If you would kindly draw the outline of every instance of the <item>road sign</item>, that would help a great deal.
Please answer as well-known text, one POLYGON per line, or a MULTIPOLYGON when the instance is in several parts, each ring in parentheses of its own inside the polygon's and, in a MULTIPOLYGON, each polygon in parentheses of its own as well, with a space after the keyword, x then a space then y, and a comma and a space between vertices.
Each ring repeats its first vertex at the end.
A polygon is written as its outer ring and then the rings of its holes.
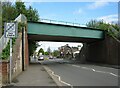
POLYGON ((17 37, 18 25, 18 24, 14 22, 15 23, 5 23, 5 25, 4 34, 6 38, 12 38, 17 37))
POLYGON ((9 78, 11 84, 12 81, 12 38, 13 38, 17 37, 18 29, 17 31, 18 27, 18 24, 15 22, 11 23, 13 22, 9 23, 5 23, 4 30, 4 35, 6 38, 10 38, 10 67, 9 65, 10 69, 9 78))

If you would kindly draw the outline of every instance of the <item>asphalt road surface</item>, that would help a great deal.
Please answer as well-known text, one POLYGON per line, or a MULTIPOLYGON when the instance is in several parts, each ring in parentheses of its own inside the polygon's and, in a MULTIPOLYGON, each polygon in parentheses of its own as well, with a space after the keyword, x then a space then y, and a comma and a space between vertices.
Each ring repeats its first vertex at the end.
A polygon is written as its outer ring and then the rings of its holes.
POLYGON ((118 86, 118 79, 120 76, 118 74, 118 69, 111 68, 98 66, 93 65, 81 64, 74 64, 64 63, 67 62, 62 59, 50 59, 52 60, 48 60, 41 62, 41 63, 46 66, 53 72, 54 72, 55 75, 59 76, 59 77, 61 80, 64 84, 64 85, 79 86, 118 86))

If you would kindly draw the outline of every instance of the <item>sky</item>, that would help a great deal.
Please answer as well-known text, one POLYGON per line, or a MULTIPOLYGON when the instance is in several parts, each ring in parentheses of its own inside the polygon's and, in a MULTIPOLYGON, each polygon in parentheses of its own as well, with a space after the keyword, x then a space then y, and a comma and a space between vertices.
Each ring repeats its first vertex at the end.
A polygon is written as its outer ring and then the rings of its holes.
MULTIPOLYGON (((25 3, 27 7, 30 5, 35 9, 38 11, 40 18, 41 19, 49 19, 53 20, 69 22, 82 24, 81 25, 81 26, 86 24, 87 23, 91 20, 102 20, 107 23, 117 22, 118 20, 118 2, 106 2, 102 0, 104 2, 95 2, 97 1, 89 2, 31 2, 25 3)), ((41 42, 39 43, 43 45, 40 46, 46 50, 49 47, 53 50, 57 49, 60 45, 64 45, 67 43, 57 43, 51 42, 53 43, 47 42, 41 42)), ((78 44, 72 43, 74 44, 68 43, 71 46, 76 46, 81 44, 79 43, 80 44, 76 43, 78 44)), ((36 50, 38 51, 40 47, 36 50)))
POLYGON ((78 45, 81 46, 80 48, 84 45, 82 43, 78 43, 66 42, 52 42, 46 41, 42 41, 40 42, 39 43, 40 47, 37 48, 36 52, 38 52, 41 47, 42 49, 43 47, 44 51, 48 51, 47 50, 49 46, 52 51, 57 50, 59 49, 57 48, 63 46, 67 44, 71 47, 77 47, 78 45))
POLYGON ((46 19, 50 19, 54 20, 61 21, 73 22, 81 24, 85 24, 91 20, 94 19, 98 20, 102 20, 102 19, 106 21, 106 22, 117 21, 118 17, 117 19, 118 11, 118 3, 116 2, 31 2, 26 4, 27 6, 30 5, 38 11, 40 18, 46 19))

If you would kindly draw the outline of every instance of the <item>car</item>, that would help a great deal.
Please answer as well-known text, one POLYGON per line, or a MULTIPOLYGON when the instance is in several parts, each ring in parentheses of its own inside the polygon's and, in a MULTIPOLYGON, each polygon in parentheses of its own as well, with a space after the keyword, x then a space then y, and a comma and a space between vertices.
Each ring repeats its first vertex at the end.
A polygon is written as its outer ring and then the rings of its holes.
POLYGON ((53 56, 49 56, 49 59, 53 59, 53 56))
POLYGON ((38 60, 40 61, 44 60, 44 57, 43 56, 39 56, 38 60))

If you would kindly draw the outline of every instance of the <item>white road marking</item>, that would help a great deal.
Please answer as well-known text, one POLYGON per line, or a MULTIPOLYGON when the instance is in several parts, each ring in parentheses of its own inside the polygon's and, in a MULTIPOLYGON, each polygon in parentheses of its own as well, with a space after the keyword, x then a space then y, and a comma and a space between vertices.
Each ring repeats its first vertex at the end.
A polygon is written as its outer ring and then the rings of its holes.
POLYGON ((84 67, 80 67, 87 70, 92 70, 90 68, 84 67))
POLYGON ((89 70, 96 72, 107 74, 108 74, 112 75, 116 77, 120 77, 120 76, 117 75, 113 73, 109 72, 102 71, 96 70, 92 68, 84 67, 76 65, 72 65, 72 66, 84 69, 89 70))
POLYGON ((49 70, 52 74, 53 75, 57 77, 60 82, 69 86, 71 86, 71 88, 72 88, 74 87, 70 84, 66 82, 62 81, 60 76, 55 74, 54 71, 50 70, 49 70))
POLYGON ((75 65, 71 65, 75 67, 79 67, 81 66, 75 65))
POLYGON ((109 73, 112 75, 118 77, 120 77, 120 76, 117 75, 113 73, 109 73))
POLYGON ((91 69, 94 71, 95 71, 95 69, 91 69))

